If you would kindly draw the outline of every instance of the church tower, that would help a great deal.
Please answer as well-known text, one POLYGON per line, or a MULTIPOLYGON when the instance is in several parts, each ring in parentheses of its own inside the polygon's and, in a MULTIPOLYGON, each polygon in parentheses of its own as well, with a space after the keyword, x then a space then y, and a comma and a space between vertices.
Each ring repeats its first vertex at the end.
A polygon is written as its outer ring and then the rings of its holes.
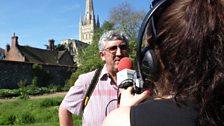
POLYGON ((80 15, 79 32, 79 37, 80 41, 90 44, 92 43, 92 38, 95 30, 99 27, 100 27, 99 18, 98 16, 97 18, 97 22, 96 22, 94 13, 93 4, 93 0, 86 0, 86 4, 84 20, 82 20, 82 16, 80 15))

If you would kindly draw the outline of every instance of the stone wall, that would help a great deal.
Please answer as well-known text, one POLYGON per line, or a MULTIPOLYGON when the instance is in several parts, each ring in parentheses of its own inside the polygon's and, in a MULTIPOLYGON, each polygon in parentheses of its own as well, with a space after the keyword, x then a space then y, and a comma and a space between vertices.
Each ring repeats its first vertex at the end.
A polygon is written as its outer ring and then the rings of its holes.
MULTIPOLYGON (((33 74, 32 67, 33 63, 16 62, 12 61, 8 61, 0 60, 0 89, 9 89, 18 88, 18 82, 21 80, 26 80, 27 83, 30 84, 32 83, 32 72, 33 74)), ((76 67, 68 66, 60 66, 52 65, 40 64, 42 65, 44 70, 49 71, 53 78, 50 83, 51 84, 57 85, 64 86, 65 82, 69 79, 72 73, 77 69, 76 67)))

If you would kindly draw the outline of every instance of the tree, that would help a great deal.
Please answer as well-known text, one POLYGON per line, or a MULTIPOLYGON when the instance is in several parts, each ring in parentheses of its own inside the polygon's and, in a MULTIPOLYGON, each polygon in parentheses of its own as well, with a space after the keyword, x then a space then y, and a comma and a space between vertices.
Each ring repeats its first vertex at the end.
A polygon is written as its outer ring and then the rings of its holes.
POLYGON ((67 49, 66 48, 65 45, 61 44, 59 44, 55 46, 55 50, 59 51, 63 51, 67 49))
POLYGON ((112 8, 110 15, 110 22, 114 23, 116 29, 120 30, 127 34, 127 37, 128 35, 130 41, 129 43, 130 47, 130 51, 129 55, 134 61, 135 67, 136 65, 136 45, 136 41, 139 30, 141 26, 141 24, 146 14, 144 10, 140 10, 138 11, 134 10, 132 6, 128 3, 126 2, 121 3, 121 4, 114 8, 112 8))
POLYGON ((146 14, 144 10, 137 11, 133 9, 133 8, 129 3, 125 2, 123 2, 123 3, 114 8, 112 8, 110 15, 110 22, 114 23, 115 24, 115 28, 125 32, 131 39, 135 39, 137 37, 137 33, 138 33, 140 27, 145 15, 146 14))
POLYGON ((34 84, 34 85, 39 87, 43 87, 48 85, 52 79, 52 74, 51 76, 50 72, 45 70, 42 65, 38 64, 33 64, 32 67, 33 72, 32 79, 32 84, 34 84))

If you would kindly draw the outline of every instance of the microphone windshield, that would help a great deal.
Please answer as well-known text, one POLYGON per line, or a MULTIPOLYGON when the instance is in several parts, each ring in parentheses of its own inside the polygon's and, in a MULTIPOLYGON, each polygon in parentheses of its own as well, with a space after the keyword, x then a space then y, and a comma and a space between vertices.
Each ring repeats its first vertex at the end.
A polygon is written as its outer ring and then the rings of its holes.
POLYGON ((124 69, 132 69, 133 68, 133 64, 131 59, 127 57, 125 57, 121 59, 118 65, 118 71, 120 71, 124 69))

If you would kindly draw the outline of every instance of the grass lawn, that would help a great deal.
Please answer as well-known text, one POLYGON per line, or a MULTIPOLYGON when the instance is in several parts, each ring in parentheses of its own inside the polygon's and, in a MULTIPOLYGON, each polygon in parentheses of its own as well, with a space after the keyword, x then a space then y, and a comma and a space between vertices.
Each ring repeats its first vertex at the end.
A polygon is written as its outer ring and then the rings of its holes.
MULTIPOLYGON (((55 97, 53 98, 35 99, 10 101, 8 102, 0 102, 0 125, 3 126, 10 126, 14 125, 19 126, 59 126, 58 113, 58 108, 63 98, 64 97, 55 97)), ((73 116, 73 120, 75 120, 75 122, 79 122, 78 124, 76 123, 76 126, 81 126, 81 117, 77 116, 73 116)))

